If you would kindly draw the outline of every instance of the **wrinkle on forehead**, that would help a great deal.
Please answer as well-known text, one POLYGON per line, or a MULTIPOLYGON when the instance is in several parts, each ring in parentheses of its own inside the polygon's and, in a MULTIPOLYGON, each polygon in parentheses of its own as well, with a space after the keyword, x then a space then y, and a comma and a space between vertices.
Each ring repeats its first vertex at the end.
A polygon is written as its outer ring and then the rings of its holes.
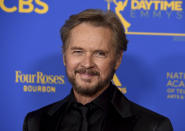
POLYGON ((72 47, 75 43, 76 47, 78 44, 83 45, 88 44, 88 47, 91 48, 101 49, 106 48, 108 50, 112 49, 112 32, 109 28, 105 27, 99 27, 92 25, 88 23, 83 23, 77 26, 73 29, 71 31, 70 37, 70 41, 68 41, 71 45, 72 47), (95 33, 96 31, 96 35, 95 33), (82 36, 84 37, 81 37, 82 36))

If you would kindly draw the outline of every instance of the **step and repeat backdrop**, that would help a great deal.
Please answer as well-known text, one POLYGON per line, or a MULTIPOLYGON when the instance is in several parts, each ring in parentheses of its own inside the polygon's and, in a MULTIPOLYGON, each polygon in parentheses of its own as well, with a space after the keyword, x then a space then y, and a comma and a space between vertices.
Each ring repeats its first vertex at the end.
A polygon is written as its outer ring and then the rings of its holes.
POLYGON ((60 37, 59 30, 69 16, 89 8, 96 8, 104 10, 112 10, 117 14, 124 26, 129 41, 128 50, 124 54, 123 60, 121 65, 114 77, 113 82, 129 99, 147 108, 157 112, 170 118, 175 131, 185 131, 185 40, 185 2, 182 0, 0 0, 0 91, 0 131, 21 131, 25 115, 29 112, 40 108, 44 106, 62 99, 70 92, 71 86, 66 76, 65 69, 63 63, 61 49, 62 44, 60 37))

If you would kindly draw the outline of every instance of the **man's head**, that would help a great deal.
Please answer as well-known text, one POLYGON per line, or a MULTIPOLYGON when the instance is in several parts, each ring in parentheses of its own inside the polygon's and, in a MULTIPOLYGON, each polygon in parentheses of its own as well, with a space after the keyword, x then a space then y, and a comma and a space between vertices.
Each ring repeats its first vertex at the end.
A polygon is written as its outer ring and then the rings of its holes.
POLYGON ((69 18, 61 29, 61 37, 63 42, 63 46, 64 64, 66 68, 67 75, 69 79, 73 86, 73 90, 82 95, 87 96, 91 96, 102 90, 108 86, 112 78, 114 73, 120 65, 123 51, 126 51, 127 47, 127 42, 124 31, 123 27, 119 19, 113 12, 109 11, 105 12, 101 10, 90 9, 81 12, 77 15, 73 15, 69 18))

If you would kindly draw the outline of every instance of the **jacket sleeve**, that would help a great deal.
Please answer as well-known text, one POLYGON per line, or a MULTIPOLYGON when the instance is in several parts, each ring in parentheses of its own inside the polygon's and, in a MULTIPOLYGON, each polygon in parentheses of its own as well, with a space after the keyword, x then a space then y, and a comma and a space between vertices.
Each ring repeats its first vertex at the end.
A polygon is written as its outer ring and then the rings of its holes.
POLYGON ((173 128, 171 123, 169 119, 167 118, 165 119, 159 123, 156 130, 154 131, 173 131, 173 128))

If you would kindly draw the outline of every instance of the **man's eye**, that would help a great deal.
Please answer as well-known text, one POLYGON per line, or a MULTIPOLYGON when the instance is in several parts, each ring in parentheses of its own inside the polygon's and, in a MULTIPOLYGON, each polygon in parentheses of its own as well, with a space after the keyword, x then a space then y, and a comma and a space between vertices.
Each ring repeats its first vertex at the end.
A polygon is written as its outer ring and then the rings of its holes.
POLYGON ((95 51, 95 56, 100 57, 106 57, 106 53, 102 51, 97 51, 96 53, 95 51))
POLYGON ((79 50, 74 50, 72 53, 72 54, 79 55, 83 53, 83 51, 79 50))

